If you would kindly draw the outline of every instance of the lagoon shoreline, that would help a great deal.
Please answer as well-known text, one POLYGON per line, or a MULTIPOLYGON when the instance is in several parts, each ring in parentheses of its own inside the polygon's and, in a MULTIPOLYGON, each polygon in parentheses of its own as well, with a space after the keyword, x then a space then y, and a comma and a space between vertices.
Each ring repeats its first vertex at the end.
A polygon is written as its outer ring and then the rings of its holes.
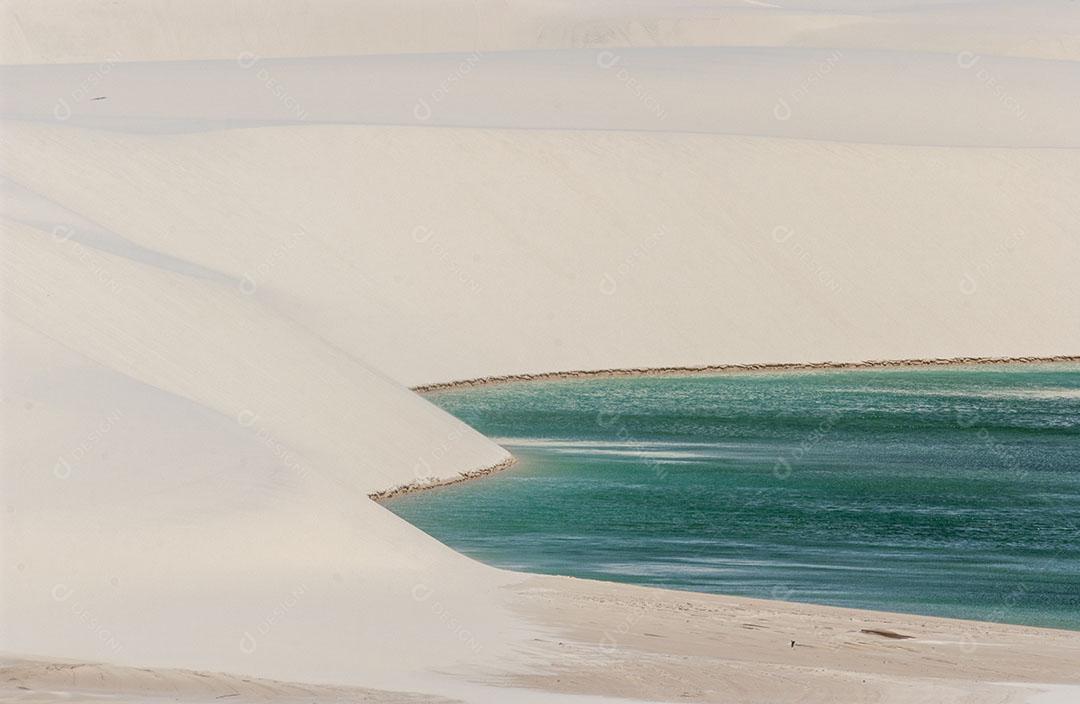
MULTIPOLYGON (((1080 355, 1055 355, 1051 356, 1005 357, 972 357, 872 360, 849 362, 831 362, 740 364, 602 369, 598 370, 577 370, 528 374, 503 375, 434 383, 411 387, 412 391, 424 395, 464 388, 473 388, 513 383, 616 378, 687 376, 722 374, 893 369, 970 366, 992 366, 1022 364, 1080 363, 1080 355)), ((489 466, 463 471, 457 476, 427 481, 417 481, 371 492, 369 498, 378 503, 391 499, 483 478, 508 469, 517 463, 517 458, 511 454, 509 458, 489 466)))
POLYGON ((507 459, 493 465, 475 470, 462 472, 459 476, 442 479, 436 479, 425 482, 416 482, 369 494, 369 498, 374 501, 379 502, 432 489, 444 487, 482 478, 501 471, 508 469, 517 462, 517 458, 512 456, 507 459))
POLYGON ((802 371, 839 371, 843 370, 970 366, 989 366, 1014 364, 1080 363, 1080 355, 1053 355, 1048 356, 921 358, 840 362, 831 361, 798 363, 728 364, 624 368, 512 374, 423 384, 410 387, 415 393, 426 394, 460 388, 487 386, 508 383, 600 378, 680 376, 737 373, 760 373, 802 371))

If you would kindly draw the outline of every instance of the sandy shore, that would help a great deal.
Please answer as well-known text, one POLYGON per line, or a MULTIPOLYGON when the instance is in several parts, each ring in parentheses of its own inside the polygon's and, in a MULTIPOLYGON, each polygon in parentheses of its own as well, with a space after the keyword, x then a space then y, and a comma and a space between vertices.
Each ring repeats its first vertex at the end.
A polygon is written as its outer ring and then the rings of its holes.
POLYGON ((0 694, 7 700, 33 703, 110 701, 253 702, 357 701, 388 704, 454 701, 590 701, 594 701, 827 702, 1071 702, 1080 692, 1075 665, 1080 657, 1080 633, 1075 632, 646 588, 561 577, 533 576, 507 585, 496 598, 538 631, 515 655, 515 663, 473 668, 462 674, 467 682, 450 698, 395 691, 277 681, 223 673, 157 668, 135 668, 50 660, 7 659, 0 666, 0 694))
POLYGON ((370 493, 369 498, 376 501, 380 501, 408 494, 455 484, 475 479, 479 479, 509 468, 515 463, 516 459, 512 457, 506 460, 491 466, 477 470, 462 472, 459 476, 440 479, 434 479, 427 481, 420 480, 393 488, 370 493))
POLYGON ((63 702, 78 704, 106 701, 127 704, 166 701, 198 704, 221 701, 236 702, 279 702, 283 704, 309 704, 313 702, 351 702, 377 704, 439 704, 454 701, 446 698, 352 687, 340 687, 282 682, 214 672, 159 668, 154 669, 46 660, 7 658, 0 656, 0 699, 6 702, 20 702, 24 704, 49 704, 63 702))
POLYGON ((553 654, 545 672, 513 678, 512 682, 562 692, 591 692, 659 700, 775 702, 1023 702, 1050 691, 1066 702, 1080 693, 1075 664, 1080 660, 1080 633, 978 622, 631 587, 568 578, 536 577, 514 588, 514 605, 526 615, 553 628, 545 643, 553 654))
POLYGON ((1031 364, 1065 362, 1080 362, 1080 355, 1057 355, 1042 357, 966 357, 927 359, 871 360, 849 362, 825 362, 750 364, 732 364, 630 369, 613 369, 583 370, 530 374, 509 375, 444 382, 413 387, 414 391, 421 393, 464 387, 470 387, 521 381, 541 381, 586 378, 612 378, 632 376, 675 376, 697 374, 838 370, 936 367, 1013 364, 1031 364))

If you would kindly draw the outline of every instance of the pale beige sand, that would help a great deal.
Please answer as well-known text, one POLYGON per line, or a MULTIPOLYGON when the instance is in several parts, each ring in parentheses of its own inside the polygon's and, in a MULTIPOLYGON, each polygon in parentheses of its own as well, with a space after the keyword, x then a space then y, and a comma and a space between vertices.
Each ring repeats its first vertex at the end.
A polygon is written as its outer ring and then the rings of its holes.
MULTIPOLYGON (((251 302, 269 305, 324 340, 407 385, 517 373, 729 363, 779 363, 970 356, 1040 356, 1075 353, 1080 346, 1075 301, 1080 300, 1080 242, 1068 230, 1080 217, 1080 149, 912 147, 711 135, 612 132, 333 126, 282 127, 147 137, 11 122, 3 151, 7 177, 87 218, 124 242, 192 262, 223 277, 225 291, 258 285, 251 302)), ((46 232, 62 215, 32 221, 46 232)))
POLYGON ((546 671, 509 680, 561 692, 593 692, 657 700, 779 702, 996 702, 1029 701, 1047 691, 1067 702, 1079 692, 1075 670, 1080 654, 1080 633, 867 611, 629 587, 568 578, 538 577, 515 587, 514 608, 553 629, 544 640, 552 651, 546 671), (887 637, 870 631, 907 636, 903 638, 887 637), (1048 683, 1071 685, 1039 687, 1048 683))
POLYGON ((454 701, 445 698, 356 688, 290 683, 211 672, 187 670, 132 668, 107 665, 0 658, 0 700, 28 704, 51 704, 55 702, 82 704, 105 701, 129 704, 160 701, 192 703, 227 701, 232 703, 273 701, 285 704, 310 704, 314 702, 349 702, 377 704, 436 704, 454 701))
MULTIPOLYGON (((648 701, 759 702, 1071 702, 1079 691, 1074 666, 1080 656, 1080 634, 1072 632, 669 591, 554 577, 531 577, 506 587, 498 599, 514 614, 540 630, 515 656, 527 670, 488 666, 469 674, 474 686, 460 693, 470 701, 553 701, 584 694, 648 701)), ((217 700, 294 702, 351 701, 396 703, 448 701, 437 697, 347 687, 290 683, 211 672, 17 660, 0 663, 0 695, 7 701, 43 703, 98 701, 140 702, 155 701, 208 702, 217 700)))
POLYGON ((1079 353, 1080 111, 1076 3, 814 2, 619 3, 53 2, 6 1, 0 26, 2 249, 0 652, 92 665, 104 688, 90 693, 32 669, 19 674, 40 697, 158 697, 127 668, 146 668, 182 698, 203 696, 180 671, 214 672, 214 693, 252 676, 275 682, 237 696, 293 698, 308 682, 486 701, 550 701, 580 695, 728 701, 1008 701, 1041 696, 1039 686, 1079 684, 1077 634, 683 594, 518 574, 485 567, 450 550, 366 498, 404 485, 444 482, 507 462, 509 454, 407 388, 488 376, 625 368, 959 357, 1041 357, 1079 353), (864 626, 915 635, 900 641, 857 632, 864 626))
POLYGON ((693 2, 522 0, 390 0, 294 2, 287 0, 112 0, 5 0, 9 21, 0 25, 0 64, 91 63, 113 56, 122 61, 233 59, 245 51, 265 56, 325 56, 641 46, 782 46, 953 52, 959 47, 982 54, 1062 59, 1080 58, 1076 13, 1067 3, 1044 0, 959 3, 948 0, 922 0, 905 4, 891 0, 709 0, 693 2))

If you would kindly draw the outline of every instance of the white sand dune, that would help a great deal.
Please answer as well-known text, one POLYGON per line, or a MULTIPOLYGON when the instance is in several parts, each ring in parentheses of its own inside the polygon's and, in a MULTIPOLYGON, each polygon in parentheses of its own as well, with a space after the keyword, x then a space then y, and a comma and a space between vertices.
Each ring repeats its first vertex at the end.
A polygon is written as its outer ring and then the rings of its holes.
POLYGON ((236 282, 230 290, 241 301, 243 287, 332 344, 408 385, 500 374, 681 364, 784 362, 926 357, 1051 355, 1080 349, 1078 317, 1080 242, 1069 231, 1080 216, 1080 150, 918 148, 702 135, 353 127, 269 128, 150 138, 12 122, 7 177, 87 218, 124 241, 216 272, 236 282))
MULTIPOLYGON (((409 386, 505 374, 686 365, 976 356, 1045 356, 1080 353, 1080 105, 1080 12, 1069 3, 917 2, 517 3, 143 2, 4 2, 0 32, 3 342, 0 652, 88 667, 98 694, 45 677, 39 665, 18 664, 3 695, 48 702, 52 692, 193 700, 230 692, 238 675, 276 682, 236 693, 255 700, 308 696, 300 683, 427 694, 471 701, 544 700, 582 695, 698 701, 1023 701, 1045 685, 1076 685, 1080 634, 676 593, 496 571, 457 554, 366 499, 371 492, 458 476, 505 462, 509 453, 408 390, 409 386), (210 690, 188 689, 194 670, 214 673, 210 690), (903 642, 860 633, 863 627, 911 633, 903 642), (153 670, 161 688, 139 685, 138 667, 153 670)), ((368 696, 328 688, 312 697, 368 696)))
POLYGON ((330 0, 300 3, 283 0, 193 0, 183 3, 155 0, 6 0, 7 20, 0 30, 0 64, 93 63, 112 57, 125 61, 185 61, 234 58, 245 51, 264 56, 312 57, 596 47, 733 46, 860 48, 949 53, 964 49, 983 54, 1074 60, 1080 53, 1075 8, 1054 0, 961 0, 720 0, 660 2, 653 0, 589 0, 545 2, 541 0, 371 0, 362 4, 330 0))

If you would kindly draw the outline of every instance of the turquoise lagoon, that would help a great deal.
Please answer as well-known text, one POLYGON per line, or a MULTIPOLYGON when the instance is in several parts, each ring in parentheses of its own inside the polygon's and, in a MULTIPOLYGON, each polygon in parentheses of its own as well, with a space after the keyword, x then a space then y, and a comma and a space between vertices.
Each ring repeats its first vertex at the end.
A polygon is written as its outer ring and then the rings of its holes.
POLYGON ((510 449, 520 461, 511 469, 484 479, 397 498, 386 506, 441 541, 474 558, 499 567, 688 590, 1076 629, 1080 629, 1080 366, 1060 364, 582 379, 462 388, 430 394, 428 398, 510 449))

